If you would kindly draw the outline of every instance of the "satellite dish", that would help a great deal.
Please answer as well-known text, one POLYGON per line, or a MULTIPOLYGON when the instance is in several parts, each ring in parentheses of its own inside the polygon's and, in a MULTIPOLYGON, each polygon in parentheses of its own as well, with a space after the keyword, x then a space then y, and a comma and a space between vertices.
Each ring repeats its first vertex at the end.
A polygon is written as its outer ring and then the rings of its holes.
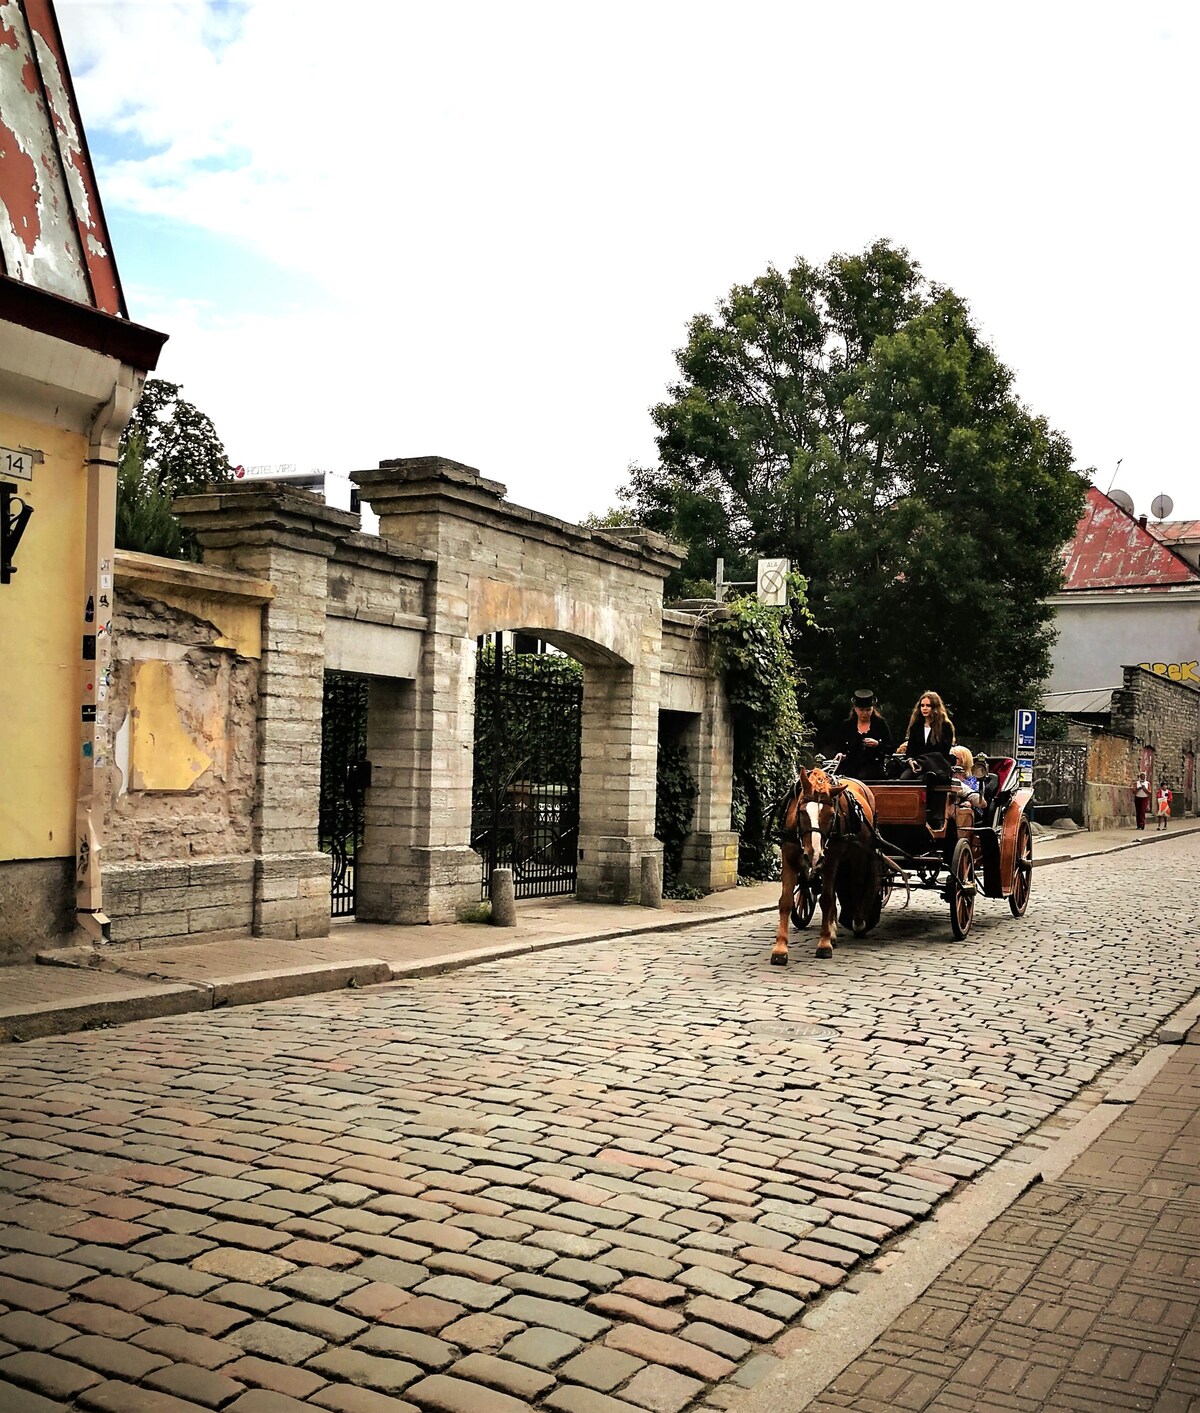
POLYGON ((1109 493, 1109 499, 1130 515, 1134 514, 1134 503, 1130 495, 1125 490, 1117 489, 1109 493))
POLYGON ((1151 514, 1158 520, 1162 520, 1170 515, 1174 507, 1172 498, 1164 494, 1160 494, 1151 503, 1151 514))

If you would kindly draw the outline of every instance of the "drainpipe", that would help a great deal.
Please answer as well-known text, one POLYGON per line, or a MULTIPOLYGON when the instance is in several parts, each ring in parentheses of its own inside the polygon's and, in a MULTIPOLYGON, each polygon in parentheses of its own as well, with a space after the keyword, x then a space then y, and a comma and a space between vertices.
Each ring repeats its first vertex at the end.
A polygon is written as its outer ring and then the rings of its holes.
POLYGON ((106 791, 111 754, 108 712, 111 666, 116 491, 119 441, 141 392, 145 375, 122 363, 110 398, 97 412, 90 429, 87 464, 85 563, 79 606, 81 651, 78 699, 80 703, 80 752, 76 808, 75 892, 77 925, 94 945, 110 940, 110 921, 103 909, 101 858, 106 791))

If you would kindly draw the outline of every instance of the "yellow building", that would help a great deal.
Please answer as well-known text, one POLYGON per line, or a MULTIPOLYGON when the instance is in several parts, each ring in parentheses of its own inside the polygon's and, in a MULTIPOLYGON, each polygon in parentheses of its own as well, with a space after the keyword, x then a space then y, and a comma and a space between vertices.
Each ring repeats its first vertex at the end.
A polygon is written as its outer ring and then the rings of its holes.
POLYGON ((0 962, 23 960, 39 947, 71 935, 79 923, 96 937, 106 924, 99 906, 99 809, 109 757, 106 710, 117 447, 148 372, 155 367, 165 336, 129 322, 51 0, 7 0, 3 7, 0 49, 0 692, 0 962))

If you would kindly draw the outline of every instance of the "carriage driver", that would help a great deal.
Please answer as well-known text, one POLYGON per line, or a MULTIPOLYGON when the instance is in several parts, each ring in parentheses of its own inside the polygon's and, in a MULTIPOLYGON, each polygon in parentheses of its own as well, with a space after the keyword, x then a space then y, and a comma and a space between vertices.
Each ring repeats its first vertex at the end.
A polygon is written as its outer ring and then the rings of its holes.
POLYGON ((834 757, 838 761, 840 774, 865 781, 882 780, 885 774, 884 765, 893 748, 893 738, 887 723, 877 708, 875 693, 871 689, 863 688, 853 692, 851 715, 840 727, 834 757))

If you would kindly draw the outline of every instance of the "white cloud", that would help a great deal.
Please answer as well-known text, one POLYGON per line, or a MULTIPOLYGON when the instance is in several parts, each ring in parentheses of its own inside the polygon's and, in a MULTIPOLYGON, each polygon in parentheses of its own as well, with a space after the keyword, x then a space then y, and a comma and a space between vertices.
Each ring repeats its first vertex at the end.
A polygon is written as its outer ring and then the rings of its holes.
POLYGON ((1073 439, 1082 464, 1114 465, 1139 502, 1165 487, 1183 504, 1192 453, 1184 416, 1196 375, 1189 334, 1200 312, 1188 267, 1197 22, 1184 4, 832 5, 746 0, 740 5, 619 0, 601 9, 547 3, 385 0, 344 9, 314 0, 261 0, 217 9, 194 0, 118 5, 58 1, 86 127, 136 144, 100 172, 106 206, 171 217, 245 244, 312 280, 314 310, 268 321, 229 310, 174 310, 167 286, 133 313, 172 332, 167 358, 231 443, 261 448, 238 458, 320 464, 344 446, 357 462, 441 450, 508 482, 512 498, 567 516, 607 506, 628 462, 653 452, 647 407, 663 395, 688 318, 773 262, 861 247, 880 234, 907 243, 931 274, 968 298, 1027 402, 1073 439))

